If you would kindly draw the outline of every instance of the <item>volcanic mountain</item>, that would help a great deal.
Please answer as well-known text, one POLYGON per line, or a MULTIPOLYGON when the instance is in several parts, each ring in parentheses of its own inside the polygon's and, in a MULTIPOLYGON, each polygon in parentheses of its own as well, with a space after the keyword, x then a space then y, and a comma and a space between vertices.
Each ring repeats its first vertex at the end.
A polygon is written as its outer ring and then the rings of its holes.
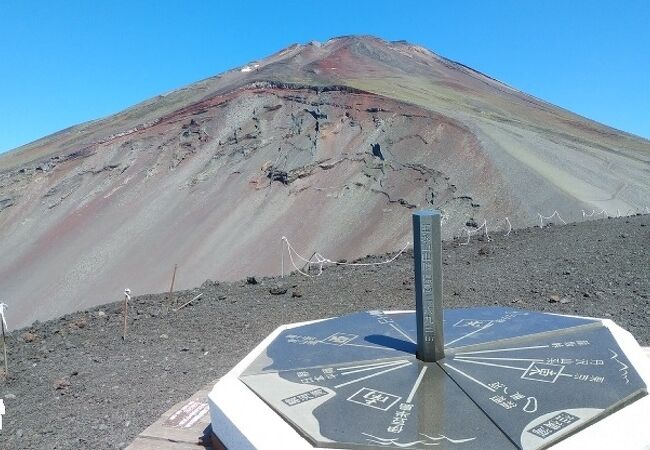
POLYGON ((191 287, 207 279, 233 280, 250 274, 269 275, 281 271, 282 235, 307 257, 316 251, 334 260, 398 250, 409 240, 411 210, 433 206, 443 210, 445 237, 461 234, 466 224, 527 226, 556 210, 567 220, 582 220, 581 210, 626 214, 647 208, 650 195, 650 141, 615 130, 539 100, 465 66, 406 42, 388 42, 370 37, 340 37, 321 43, 294 45, 267 58, 143 102, 110 117, 72 127, 0 156, 0 292, 10 308, 13 327, 112 300, 127 286, 137 293, 167 290, 174 265, 178 264, 177 288, 191 287))

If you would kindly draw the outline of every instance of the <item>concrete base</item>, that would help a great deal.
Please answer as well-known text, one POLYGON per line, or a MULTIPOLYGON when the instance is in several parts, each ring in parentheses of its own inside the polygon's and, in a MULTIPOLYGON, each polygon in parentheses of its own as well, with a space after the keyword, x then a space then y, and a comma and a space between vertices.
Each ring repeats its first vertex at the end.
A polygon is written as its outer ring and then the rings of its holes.
MULTIPOLYGON (((208 396, 212 429, 226 448, 239 450, 258 449, 273 450, 279 448, 300 450, 313 449, 312 445, 238 379, 240 375, 266 348, 282 331, 318 321, 286 325, 278 328, 272 333, 216 384, 208 396)), ((551 447, 555 450, 572 450, 578 448, 588 448, 594 450, 609 450, 615 448, 650 450, 650 396, 644 397, 551 447)), ((611 332, 626 355, 646 384, 650 387, 650 349, 642 349, 631 334, 610 320, 604 319, 603 323, 611 332)))

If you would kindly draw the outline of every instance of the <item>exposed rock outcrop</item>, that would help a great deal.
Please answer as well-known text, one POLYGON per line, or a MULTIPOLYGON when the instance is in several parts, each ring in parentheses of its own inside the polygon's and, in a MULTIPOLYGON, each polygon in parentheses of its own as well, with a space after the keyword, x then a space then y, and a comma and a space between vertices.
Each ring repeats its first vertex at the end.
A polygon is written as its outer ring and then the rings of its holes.
POLYGON ((467 227, 507 217, 515 227, 536 223, 538 214, 560 209, 567 220, 582 220, 580 210, 636 211, 648 206, 650 145, 646 140, 624 134, 542 102, 475 71, 411 44, 386 42, 376 39, 347 37, 319 45, 293 46, 255 64, 254 70, 234 70, 150 100, 108 118, 73 127, 0 157, 0 292, 13 303, 13 318, 20 324, 115 299, 127 285, 136 293, 166 290, 174 263, 179 267, 178 287, 198 285, 205 279, 230 279, 279 273, 280 237, 287 236, 306 253, 317 251, 339 260, 400 249, 410 237, 410 212, 416 208, 435 207, 445 211, 444 237, 458 235, 467 227))

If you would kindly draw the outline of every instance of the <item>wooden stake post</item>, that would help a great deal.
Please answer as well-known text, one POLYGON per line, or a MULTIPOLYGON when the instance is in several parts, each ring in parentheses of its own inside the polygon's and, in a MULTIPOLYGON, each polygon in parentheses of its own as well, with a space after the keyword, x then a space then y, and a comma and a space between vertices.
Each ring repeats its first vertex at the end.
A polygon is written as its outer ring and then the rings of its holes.
POLYGON ((176 274, 177 270, 177 264, 175 264, 174 267, 171 283, 169 294, 170 302, 171 304, 173 292, 175 281, 176 274))
POLYGON ((9 376, 8 375, 8 365, 7 356, 6 335, 6 331, 7 325, 6 327, 5 308, 8 306, 4 303, 0 303, 0 319, 2 331, 3 348, 4 354, 5 377, 9 376))
POLYGON ((129 290, 128 288, 124 290, 125 295, 124 304, 124 315, 123 336, 123 340, 127 339, 126 338, 127 330, 128 307, 128 302, 130 299, 130 288, 129 290))

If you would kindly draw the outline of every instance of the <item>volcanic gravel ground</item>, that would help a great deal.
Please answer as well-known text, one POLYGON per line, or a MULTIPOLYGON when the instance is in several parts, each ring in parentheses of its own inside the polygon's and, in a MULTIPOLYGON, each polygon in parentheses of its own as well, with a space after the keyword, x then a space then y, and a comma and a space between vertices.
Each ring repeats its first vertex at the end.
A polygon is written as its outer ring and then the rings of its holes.
MULTIPOLYGON (((120 302, 81 312, 12 332, 8 338, 10 377, 0 383, 0 395, 6 406, 0 447, 4 449, 81 449, 122 448, 171 406, 227 372, 264 337, 282 323, 329 317, 359 310, 382 309, 414 309, 412 254, 406 253, 391 264, 366 267, 339 266, 326 268, 321 277, 307 278, 296 273, 283 279, 286 294, 270 294, 280 279, 257 279, 257 284, 208 282, 193 290, 174 293, 179 306, 202 292, 201 298, 175 313, 169 306, 173 300, 164 294, 139 296, 130 302, 128 338, 122 342, 122 319, 120 302)), ((465 246, 458 241, 444 243, 444 299, 446 307, 499 305, 553 312, 608 317, 631 331, 642 345, 650 345, 650 332, 647 321, 650 314, 650 215, 514 231, 508 236, 493 236, 493 240, 477 239, 465 246)), ((363 262, 380 262, 388 257, 366 257, 363 262)))

